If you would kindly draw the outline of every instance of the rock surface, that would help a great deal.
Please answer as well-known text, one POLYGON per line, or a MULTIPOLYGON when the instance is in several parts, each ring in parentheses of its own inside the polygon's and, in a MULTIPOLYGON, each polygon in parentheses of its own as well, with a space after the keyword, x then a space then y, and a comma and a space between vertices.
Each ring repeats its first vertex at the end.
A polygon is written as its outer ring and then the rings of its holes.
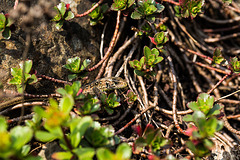
MULTIPOLYGON (((27 59, 33 60, 33 69, 37 70, 37 73, 46 75, 63 80, 67 80, 68 71, 62 67, 66 62, 68 58, 72 58, 78 55, 82 60, 89 59, 93 62, 90 64, 94 65, 99 56, 99 49, 100 31, 90 26, 88 21, 89 17, 85 16, 87 17, 75 18, 69 22, 65 23, 62 29, 58 30, 55 27, 55 23, 50 21, 43 17, 38 19, 34 19, 34 23, 31 27, 32 34, 31 39, 31 45, 27 57, 27 59)), ((1 70, 7 73, 5 77, 0 77, 3 84, 4 84, 4 88, 9 88, 9 85, 7 85, 7 81, 11 78, 10 72, 10 68, 17 67, 19 63, 22 59, 22 55, 24 51, 25 47, 26 31, 24 27, 20 28, 23 17, 19 17, 21 18, 15 23, 17 28, 10 39, 11 40, 0 40, 0 66, 1 70)), ((72 11, 75 12, 82 13, 88 9, 92 7, 92 2, 86 1, 75 0, 72 6, 72 11)), ((5 0, 4 2, 0 2, 1 9, 6 13, 10 11, 14 5, 14 0, 5 0)), ((48 85, 52 86, 55 83, 51 82, 45 82, 45 81, 40 84, 35 85, 38 91, 40 89, 42 93, 47 93, 50 91, 45 87, 41 89, 43 86, 48 85)), ((31 2, 31 7, 38 6, 41 0, 35 0, 31 2)), ((90 80, 95 76, 96 72, 92 73, 88 75, 90 80)), ((59 86, 50 87, 52 92, 53 89, 59 87, 59 86)))

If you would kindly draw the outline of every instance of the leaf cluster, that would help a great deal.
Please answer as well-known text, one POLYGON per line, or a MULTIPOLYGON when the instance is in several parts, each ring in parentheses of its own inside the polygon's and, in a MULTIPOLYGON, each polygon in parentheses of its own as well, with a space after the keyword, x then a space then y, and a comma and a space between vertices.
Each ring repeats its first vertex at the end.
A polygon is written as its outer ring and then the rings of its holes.
MULTIPOLYGON (((99 6, 96 8, 90 13, 89 12, 90 20, 90 25, 93 26, 95 25, 104 18, 104 14, 108 9, 109 8, 107 4, 102 4, 104 5, 99 6)), ((93 6, 96 4, 91 5, 93 6)))
MULTIPOLYGON (((15 158, 24 159, 29 159, 33 158, 33 157, 28 155, 29 152, 31 148, 31 146, 27 144, 32 138, 33 136, 33 131, 30 127, 26 126, 17 126, 13 128, 9 131, 7 130, 8 126, 6 121, 5 118, 1 117, 0 118, 0 134, 1 138, 0 143, 0 158, 3 159, 9 159, 11 156, 13 160, 15 158)), ((35 157, 37 159, 39 159, 39 157, 35 157)))
POLYGON ((176 16, 179 17, 189 18, 188 17, 194 18, 196 17, 199 12, 200 14, 203 4, 204 6, 205 1, 203 0, 181 0, 180 2, 179 0, 180 6, 175 6, 174 8, 176 12, 176 16))
POLYGON ((91 61, 92 60, 86 59, 82 62, 82 63, 81 65, 81 61, 80 57, 76 57, 72 58, 69 58, 67 61, 66 65, 62 66, 67 69, 71 72, 75 74, 72 74, 68 75, 68 78, 70 81, 76 78, 77 78, 78 74, 86 70, 86 68, 90 65, 91 61))
POLYGON ((70 11, 69 12, 69 8, 70 4, 66 4, 62 2, 60 3, 56 6, 54 6, 54 8, 57 12, 57 15, 51 20, 57 22, 56 24, 56 28, 59 29, 62 27, 64 22, 68 20, 70 20, 74 18, 74 14, 70 11))
POLYGON ((186 131, 186 135, 190 136, 190 140, 186 144, 196 157, 203 157, 209 154, 210 153, 210 149, 212 148, 214 144, 210 138, 214 135, 214 133, 221 130, 223 126, 223 122, 218 120, 215 115, 219 115, 222 108, 223 107, 218 104, 214 104, 214 97, 209 95, 205 93, 201 93, 203 94, 200 94, 196 101, 188 103, 188 107, 192 109, 195 112, 191 115, 188 115, 184 116, 183 120, 187 122, 193 122, 194 126, 189 127, 186 131))
POLYGON ((167 145, 169 143, 168 140, 163 137, 162 136, 161 131, 158 129, 154 129, 154 127, 150 124, 148 124, 145 129, 144 133, 142 133, 142 129, 141 127, 137 125, 133 126, 134 130, 136 131, 139 136, 136 140, 134 144, 134 148, 133 152, 135 153, 139 153, 139 152, 143 151, 144 148, 148 149, 148 151, 158 155, 158 157, 160 152, 161 147, 163 147, 167 145))
POLYGON ((12 20, 7 17, 9 16, 2 14, 4 13, 0 13, 0 32, 2 32, 2 35, 4 39, 9 39, 11 36, 11 31, 10 27, 13 23, 13 22, 12 20))
MULTIPOLYGON (((11 68, 11 75, 14 77, 7 83, 11 84, 16 85, 19 93, 22 93, 26 86, 25 84, 23 89, 22 86, 23 70, 23 62, 22 62, 18 65, 20 65, 20 68, 11 68)), ((35 74, 30 74, 30 72, 32 68, 32 60, 28 60, 24 62, 25 66, 24 64, 25 71, 24 72, 24 81, 23 79, 24 84, 28 83, 29 84, 33 84, 37 82, 37 78, 35 74)))
POLYGON ((145 46, 144 49, 144 56, 139 60, 141 61, 135 60, 129 62, 129 63, 132 68, 134 68, 134 73, 140 76, 142 76, 147 75, 147 76, 151 75, 152 76, 156 74, 152 71, 153 66, 154 68, 156 64, 160 63, 163 59, 163 57, 159 56, 159 51, 155 48, 152 49, 152 51, 149 47, 145 46))
POLYGON ((156 17, 156 13, 157 14, 161 13, 164 9, 165 7, 159 3, 156 3, 155 0, 142 0, 144 1, 139 1, 137 5, 137 6, 134 11, 131 15, 131 18, 134 19, 138 19, 147 18, 145 19, 151 22, 154 22, 156 17))

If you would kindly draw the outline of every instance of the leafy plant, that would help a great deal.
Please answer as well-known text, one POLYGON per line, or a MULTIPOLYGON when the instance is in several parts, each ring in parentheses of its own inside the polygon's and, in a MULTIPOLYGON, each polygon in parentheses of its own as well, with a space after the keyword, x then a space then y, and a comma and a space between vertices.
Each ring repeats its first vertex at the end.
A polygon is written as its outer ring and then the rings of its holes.
POLYGON ((213 58, 212 65, 215 66, 217 64, 221 65, 220 64, 225 66, 226 64, 227 66, 227 61, 226 60, 222 55, 220 48, 216 47, 213 54, 213 58))
POLYGON ((208 118, 206 116, 203 112, 199 111, 195 111, 192 116, 193 119, 191 120, 184 118, 185 121, 189 121, 193 122, 196 126, 192 126, 187 130, 186 131, 186 135, 190 136, 190 141, 186 142, 186 144, 188 147, 194 154, 196 158, 201 157, 207 156, 210 152, 214 145, 214 144, 210 138, 214 135, 215 132, 220 131, 223 127, 223 122, 218 120, 214 117, 208 118))
POLYGON ((79 90, 81 87, 81 82, 79 81, 74 81, 72 85, 65 85, 65 87, 63 88, 58 88, 56 91, 63 96, 68 95, 66 94, 70 94, 74 99, 79 99, 83 97, 83 95, 79 94, 81 95, 77 95, 79 90))
POLYGON ((70 58, 67 60, 67 64, 63 66, 63 67, 67 69, 71 72, 75 74, 72 74, 68 75, 68 79, 71 80, 75 79, 76 77, 77 79, 78 73, 79 73, 85 70, 86 70, 86 69, 89 65, 91 62, 91 60, 87 59, 86 59, 82 62, 82 66, 81 63, 81 59, 78 57, 73 57, 75 58, 70 58))
POLYGON ((237 57, 234 57, 230 59, 230 67, 233 72, 238 73, 240 72, 240 62, 237 57))
POLYGON ((8 18, 8 14, 5 14, 5 15, 2 13, 0 13, 0 32, 2 32, 2 35, 4 39, 10 39, 11 35, 11 31, 10 27, 13 23, 13 21, 8 18))
POLYGON ((120 99, 115 95, 117 94, 112 93, 107 96, 107 95, 103 93, 100 98, 103 104, 104 108, 108 113, 108 114, 112 114, 114 112, 113 109, 114 108, 118 107, 119 105, 120 107, 120 102, 119 104, 120 99))
MULTIPOLYGON (((34 157, 28 154, 31 148, 31 146, 27 144, 32 138, 33 136, 33 131, 30 127, 26 126, 17 126, 13 128, 9 131, 7 129, 8 126, 6 121, 5 118, 1 117, 0 118, 0 134, 1 138, 0 143, 0 158, 3 159, 29 159, 34 157)), ((34 158, 38 159, 41 157, 35 157, 34 158)))
POLYGON ((204 4, 205 1, 203 0, 181 0, 179 1, 180 5, 181 6, 175 6, 174 8, 176 12, 176 16, 180 17, 189 18, 187 17, 195 18, 200 11, 201 13, 201 9, 204 4))
POLYGON ((160 32, 157 32, 154 36, 154 38, 150 37, 149 37, 152 43, 156 45, 157 49, 162 49, 163 48, 163 44, 164 44, 168 41, 167 32, 162 32, 164 31, 160 32))
POLYGON ((147 148, 149 152, 157 153, 160 149, 162 147, 168 144, 168 140, 162 137, 161 131, 158 129, 154 129, 154 127, 150 124, 148 124, 145 129, 144 134, 141 127, 137 125, 133 126, 133 128, 137 134, 138 134, 139 138, 138 137, 134 144, 134 153, 138 153, 142 151, 145 148, 147 148))
POLYGON ((69 12, 69 8, 70 4, 66 4, 62 2, 60 3, 56 6, 53 8, 57 11, 57 15, 51 20, 57 22, 56 24, 56 28, 59 29, 62 27, 64 22, 68 20, 70 20, 74 18, 74 14, 70 11, 69 12))
POLYGON ((111 126, 101 126, 99 122, 95 122, 95 120, 90 127, 86 130, 85 137, 82 142, 82 146, 87 147, 91 146, 92 147, 96 148, 103 147, 112 147, 115 145, 120 143, 120 139, 115 135, 114 134, 114 128, 111 126))
POLYGON ((144 56, 139 60, 141 61, 135 60, 129 62, 129 63, 132 68, 134 68, 134 73, 140 76, 148 75, 146 76, 152 75, 152 76, 156 74, 152 71, 153 66, 154 68, 156 64, 161 62, 163 59, 163 57, 159 56, 159 51, 155 48, 154 47, 151 51, 146 45, 144 48, 144 56))
POLYGON ((111 6, 111 9, 115 11, 117 11, 121 10, 121 11, 126 9, 130 7, 134 4, 135 1, 133 0, 114 0, 111 6))
POLYGON ((148 21, 153 22, 155 21, 156 15, 154 14, 158 14, 161 13, 164 9, 165 7, 164 6, 160 4, 155 2, 155 0, 145 0, 141 1, 138 1, 138 5, 134 12, 131 14, 131 18, 133 19, 137 19, 146 18, 148 21))
MULTIPOLYGON (((25 91, 25 88, 22 88, 23 69, 23 62, 22 62, 18 65, 20 65, 20 68, 11 68, 11 75, 14 77, 7 83, 12 84, 17 86, 18 93, 22 93, 24 89, 25 91)), ((25 65, 24 69, 25 67, 24 76, 24 84, 29 83, 27 84, 32 84, 37 82, 37 78, 35 74, 30 74, 30 73, 32 66, 32 60, 27 60, 26 62, 25 60, 25 65)), ((26 87, 26 85, 23 86, 26 87)))
MULTIPOLYGON (((188 103, 187 106, 194 111, 200 111, 204 113, 207 117, 208 118, 212 116, 216 116, 216 115, 220 114, 220 110, 224 107, 218 104, 215 104, 214 106, 214 97, 209 95, 206 93, 201 93, 198 97, 196 103, 195 101, 191 102, 188 103)), ((187 118, 190 118, 190 116, 188 115, 189 117, 187 118)))
MULTIPOLYGON (((92 11, 92 12, 88 14, 91 18, 90 19, 90 25, 93 26, 97 24, 98 22, 104 18, 104 14, 108 9, 109 8, 107 4, 103 4, 102 6, 99 6, 92 11)), ((94 5, 95 4, 91 5, 94 6, 94 5)))
POLYGON ((88 95, 87 99, 84 102, 83 106, 80 106, 78 110, 78 114, 80 115, 84 115, 91 114, 95 112, 100 110, 101 109, 100 106, 101 106, 99 102, 99 99, 92 97, 92 95, 88 95))
POLYGON ((134 105, 133 104, 137 99, 137 95, 133 94, 135 93, 130 90, 129 89, 126 96, 127 98, 126 99, 128 104, 130 105, 134 105))
POLYGON ((184 116, 183 120, 189 122, 193 122, 194 124, 189 127, 185 132, 186 135, 190 136, 190 140, 186 144, 188 147, 194 154, 197 159, 199 159, 199 157, 203 157, 209 154, 211 149, 214 145, 214 144, 210 138, 214 135, 214 133, 221 130, 223 126, 223 122, 218 120, 215 116, 219 114, 222 107, 218 104, 214 104, 214 97, 209 95, 205 93, 201 93, 197 99, 197 102, 192 102, 188 103, 188 107, 192 109, 195 112, 191 115, 188 115, 184 116))
POLYGON ((96 154, 98 159, 99 160, 127 160, 131 158, 131 154, 132 154, 130 146, 126 143, 123 143, 119 145, 116 151, 116 154, 112 153, 109 149, 104 148, 100 148, 98 149, 96 154))

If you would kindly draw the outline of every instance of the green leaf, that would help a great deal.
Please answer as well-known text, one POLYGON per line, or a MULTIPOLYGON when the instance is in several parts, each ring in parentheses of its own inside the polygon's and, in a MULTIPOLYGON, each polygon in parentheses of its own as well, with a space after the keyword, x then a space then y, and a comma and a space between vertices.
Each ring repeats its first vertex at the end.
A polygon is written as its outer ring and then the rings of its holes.
POLYGON ((200 111, 199 107, 197 103, 198 102, 189 102, 187 105, 188 107, 194 111, 200 111))
POLYGON ((79 76, 76 74, 71 74, 69 75, 68 76, 69 81, 71 81, 79 76))
POLYGON ((139 76, 144 76, 145 74, 145 72, 138 70, 137 71, 135 68, 134 73, 139 76))
POLYGON ((64 16, 66 11, 66 7, 65 3, 62 2, 58 4, 57 7, 60 12, 63 18, 63 16, 64 16))
POLYGON ((217 115, 220 114, 220 110, 224 107, 218 104, 216 104, 212 107, 214 108, 211 108, 207 115, 209 117, 213 115, 217 115))
POLYGON ((2 32, 2 36, 6 39, 10 39, 11 35, 11 31, 9 27, 5 28, 6 29, 2 32))
POLYGON ((36 139, 42 142, 48 142, 58 138, 59 137, 54 134, 44 131, 36 131, 35 136, 36 139))
POLYGON ((56 152, 54 153, 53 153, 51 157, 54 159, 61 160, 67 160, 68 158, 68 160, 72 159, 73 156, 71 152, 56 152))
POLYGON ((216 131, 220 131, 223 127, 224 126, 224 122, 222 121, 218 121, 216 129, 216 131))
POLYGON ((100 110, 100 106, 99 101, 97 98, 92 98, 88 99, 80 109, 81 113, 84 114, 84 115, 93 113, 99 110, 100 110))
POLYGON ((7 123, 4 117, 0 116, 0 132, 4 132, 7 131, 7 127, 8 127, 7 123))
POLYGON ((60 21, 55 24, 57 25, 55 25, 58 30, 61 28, 62 28, 64 21, 65 20, 60 20, 60 21))
POLYGON ((85 116, 87 117, 84 117, 80 119, 73 120, 71 124, 70 125, 70 129, 71 133, 70 135, 71 143, 74 148, 76 148, 79 144, 87 129, 92 124, 93 120, 92 121, 91 117, 85 116))
POLYGON ((154 64, 157 64, 161 62, 164 58, 162 57, 156 57, 155 62, 154 60, 154 64))
POLYGON ((68 11, 66 15, 65 20, 70 20, 74 18, 74 14, 70 11, 68 11))
POLYGON ((67 93, 65 89, 63 88, 57 88, 56 92, 62 95, 63 96, 67 95, 67 93))
POLYGON ((193 121, 192 115, 188 114, 187 116, 186 114, 183 118, 184 121, 191 122, 193 121))
POLYGON ((85 148, 78 148, 73 150, 73 152, 77 155, 79 160, 92 160, 95 154, 95 150, 92 148, 87 147, 85 148))
POLYGON ((28 79, 28 84, 33 84, 37 82, 38 80, 35 74, 32 74, 29 80, 28 79))
POLYGON ((216 118, 212 118, 208 120, 207 119, 205 126, 205 128, 204 128, 207 135, 209 136, 213 136, 216 131, 217 125, 218 123, 216 118))
POLYGON ((123 160, 126 159, 130 159, 131 157, 132 151, 130 146, 126 143, 123 143, 119 145, 116 152, 116 156, 123 160))
POLYGON ((157 9, 157 13, 161 13, 165 8, 162 4, 158 3, 156 5, 157 9))
POLYGON ((0 32, 4 30, 6 23, 6 18, 4 14, 2 13, 0 13, 0 32))
POLYGON ((22 69, 18 68, 11 68, 11 72, 12 76, 17 77, 17 76, 21 78, 22 76, 22 69))
POLYGON ((151 50, 151 54, 154 54, 157 58, 159 56, 159 52, 158 49, 154 48, 151 50))
POLYGON ((25 127, 19 126, 17 126, 12 129, 11 129, 10 133, 13 144, 12 144, 15 149, 18 150, 20 149, 27 143, 31 140, 33 135, 33 131, 30 127, 26 126, 25 127))
POLYGON ((145 46, 144 47, 144 56, 146 57, 146 61, 150 60, 149 59, 149 57, 151 54, 152 53, 149 47, 145 46))
MULTIPOLYGON (((10 27, 13 23, 13 21, 9 18, 7 18, 6 21, 6 27, 10 27)), ((0 28, 1 28, 1 27, 0 26, 0 28)))
POLYGON ((61 99, 59 107, 60 111, 62 111, 67 114, 71 112, 69 111, 71 111, 74 104, 74 101, 72 96, 68 94, 61 99))
POLYGON ((80 65, 80 61, 82 60, 78 57, 73 57, 75 58, 70 58, 67 60, 67 64, 63 66, 65 68, 69 70, 74 73, 79 73, 80 65))
POLYGON ((57 12, 57 14, 52 20, 52 21, 56 21, 56 22, 61 20, 62 18, 61 12, 59 10, 55 5, 54 8, 57 12))
POLYGON ((21 153, 23 156, 27 156, 31 148, 30 145, 24 145, 21 149, 21 153))
POLYGON ((80 70, 83 71, 84 70, 90 65, 91 61, 92 60, 86 59, 83 61, 83 65, 82 63, 80 70))
POLYGON ((139 62, 140 66, 141 67, 137 69, 139 70, 143 69, 143 65, 145 64, 146 58, 144 57, 142 57, 139 62))
POLYGON ((22 85, 17 85, 17 89, 18 93, 23 93, 24 89, 25 91, 26 85, 25 85, 23 89, 22 85))
POLYGON ((98 159, 99 160, 113 160, 114 158, 114 154, 112 152, 105 148, 99 148, 101 149, 97 149, 97 151, 96 155, 98 159))
POLYGON ((142 14, 137 11, 133 11, 135 12, 132 12, 131 17, 133 19, 140 19, 144 16, 142 14))
MULTIPOLYGON (((28 60, 26 61, 25 62, 25 73, 29 73, 31 71, 32 65, 32 60, 28 60)), ((21 69, 23 69, 23 62, 22 62, 19 64, 21 69)))
POLYGON ((235 58, 231 58, 230 61, 230 66, 233 72, 238 73, 240 72, 240 60, 239 62, 237 57, 233 57, 235 58))
POLYGON ((195 111, 192 116, 193 120, 197 125, 200 119, 204 119, 205 121, 206 117, 203 112, 199 111, 195 111))

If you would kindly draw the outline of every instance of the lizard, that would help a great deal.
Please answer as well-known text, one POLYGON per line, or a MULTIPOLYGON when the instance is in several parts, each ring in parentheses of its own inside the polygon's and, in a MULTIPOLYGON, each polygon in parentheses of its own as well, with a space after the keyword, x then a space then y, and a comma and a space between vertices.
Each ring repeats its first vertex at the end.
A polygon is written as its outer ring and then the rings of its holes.
MULTIPOLYGON (((87 94, 95 94, 94 89, 95 88, 99 89, 101 91, 107 91, 111 90, 124 88, 128 86, 127 85, 126 81, 119 77, 105 77, 107 78, 102 78, 82 86, 82 94, 86 95, 87 94)), ((7 101, 0 103, 0 111, 11 106, 19 104, 25 102, 29 102, 46 99, 50 97, 48 96, 44 97, 38 96, 40 97, 30 97, 26 98, 26 99, 21 96, 22 97, 16 97, 7 101)))

